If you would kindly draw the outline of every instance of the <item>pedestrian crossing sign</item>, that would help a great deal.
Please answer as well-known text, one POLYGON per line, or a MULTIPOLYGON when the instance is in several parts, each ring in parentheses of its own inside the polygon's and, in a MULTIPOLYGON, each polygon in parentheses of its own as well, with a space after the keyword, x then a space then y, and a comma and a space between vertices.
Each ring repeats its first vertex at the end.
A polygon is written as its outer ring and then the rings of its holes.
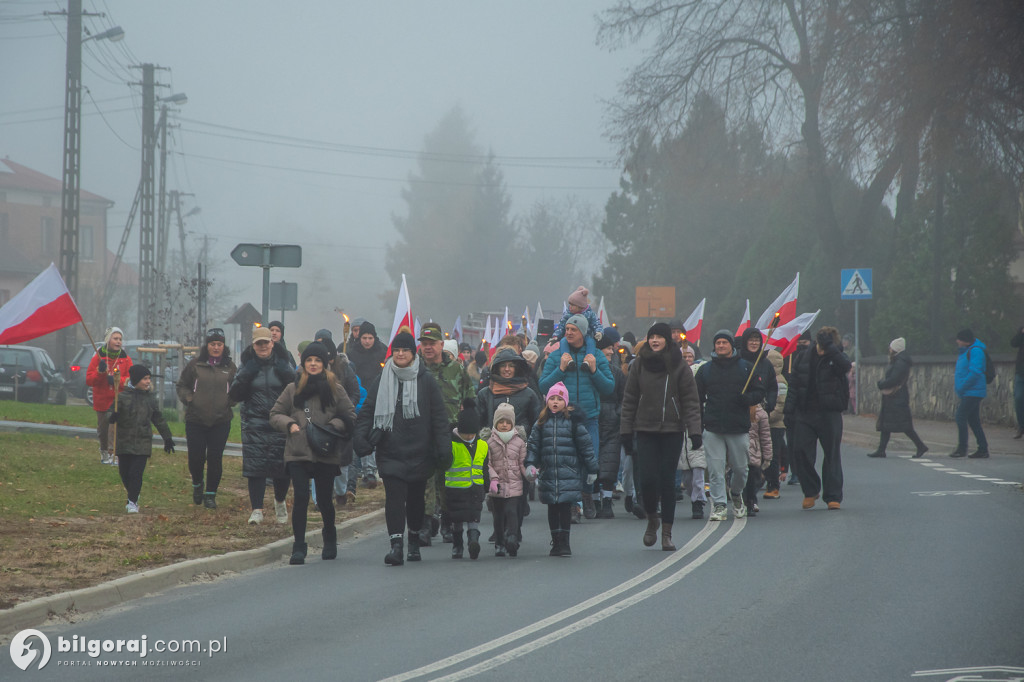
POLYGON ((841 299, 848 300, 863 300, 872 298, 872 270, 865 268, 858 268, 854 269, 841 269, 841 299))

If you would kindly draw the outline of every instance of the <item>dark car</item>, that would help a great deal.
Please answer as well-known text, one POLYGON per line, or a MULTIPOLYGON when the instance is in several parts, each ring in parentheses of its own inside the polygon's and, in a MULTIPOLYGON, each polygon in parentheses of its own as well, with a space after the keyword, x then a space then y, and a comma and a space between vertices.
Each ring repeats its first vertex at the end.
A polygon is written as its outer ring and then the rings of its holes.
POLYGON ((47 352, 43 349, 29 346, 12 345, 0 347, 0 399, 53 404, 66 404, 67 396, 64 377, 57 369, 47 352))
MULTIPOLYGON (((160 379, 164 379, 163 403, 165 407, 175 407, 177 402, 175 385, 178 377, 178 356, 176 351, 168 351, 163 357, 164 371, 162 375, 158 372, 160 361, 156 354, 148 352, 140 352, 139 348, 156 348, 163 344, 173 344, 177 342, 160 340, 126 340, 123 346, 134 363, 143 362, 152 370, 154 390, 159 387, 160 379)), ((92 388, 86 384, 86 373, 95 351, 90 344, 84 344, 71 362, 68 369, 68 394, 87 400, 88 405, 92 405, 92 388)))

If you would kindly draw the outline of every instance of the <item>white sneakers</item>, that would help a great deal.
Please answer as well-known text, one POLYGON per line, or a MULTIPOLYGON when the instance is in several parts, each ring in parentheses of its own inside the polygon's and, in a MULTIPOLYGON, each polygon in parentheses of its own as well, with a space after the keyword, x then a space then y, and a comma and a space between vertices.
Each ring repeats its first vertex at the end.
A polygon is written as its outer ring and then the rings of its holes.
POLYGON ((113 464, 113 454, 109 452, 104 451, 100 450, 101 458, 101 464, 108 465, 113 464))
POLYGON ((742 498, 738 497, 733 499, 734 513, 734 517, 738 519, 743 518, 747 515, 747 509, 742 500, 742 498))
POLYGON ((723 521, 727 520, 727 514, 726 505, 722 504, 716 504, 712 512, 709 517, 709 521, 723 521))
POLYGON ((287 502, 279 502, 275 500, 275 511, 276 519, 279 524, 284 524, 288 522, 287 502))
POLYGON ((126 512, 130 514, 139 513, 139 507, 137 503, 129 501, 126 506, 126 512))
POLYGON ((263 513, 262 509, 254 509, 249 517, 248 522, 251 525, 255 525, 261 523, 263 520, 263 513))

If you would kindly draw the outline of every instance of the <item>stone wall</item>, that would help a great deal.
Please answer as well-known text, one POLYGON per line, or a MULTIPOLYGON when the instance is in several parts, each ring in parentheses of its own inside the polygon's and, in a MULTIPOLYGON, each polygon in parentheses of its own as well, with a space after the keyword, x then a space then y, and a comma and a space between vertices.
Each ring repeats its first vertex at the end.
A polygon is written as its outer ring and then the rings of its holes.
MULTIPOLYGON (((912 357, 914 365, 911 372, 910 387, 911 410, 915 418, 944 421, 952 420, 956 403, 954 387, 955 355, 945 356, 934 356, 912 357)), ((995 424, 1016 427, 1013 400, 1013 387, 1015 368, 1015 355, 1007 354, 992 355, 997 371, 996 379, 987 386, 988 394, 981 404, 981 415, 983 424, 995 424)), ((878 414, 882 396, 876 387, 878 381, 883 378, 888 362, 887 356, 861 358, 860 414, 878 414)))

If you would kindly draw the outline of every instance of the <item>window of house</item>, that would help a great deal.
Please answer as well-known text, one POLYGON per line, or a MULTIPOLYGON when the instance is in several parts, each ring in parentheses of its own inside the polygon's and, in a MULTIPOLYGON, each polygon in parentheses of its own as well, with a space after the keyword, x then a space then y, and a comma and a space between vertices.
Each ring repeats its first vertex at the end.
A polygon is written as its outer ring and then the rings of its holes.
POLYGON ((79 259, 89 261, 94 260, 94 228, 90 225, 80 225, 79 250, 79 259))

